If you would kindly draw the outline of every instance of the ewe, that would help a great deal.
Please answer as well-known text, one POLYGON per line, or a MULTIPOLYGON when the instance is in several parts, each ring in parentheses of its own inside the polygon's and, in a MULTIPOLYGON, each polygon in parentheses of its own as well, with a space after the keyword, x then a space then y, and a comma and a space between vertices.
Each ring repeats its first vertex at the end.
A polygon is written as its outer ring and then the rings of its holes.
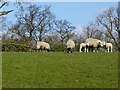
POLYGON ((48 51, 49 53, 50 47, 51 46, 47 43, 42 41, 38 41, 40 42, 37 42, 37 48, 38 50, 42 51, 45 50, 43 51, 48 51))
POLYGON ((91 52, 97 51, 98 53, 98 49, 103 46, 103 42, 102 41, 98 39, 97 39, 90 38, 86 39, 85 43, 89 43, 89 51, 93 51, 91 52))
POLYGON ((75 48, 75 44, 73 40, 69 39, 67 42, 66 47, 67 45, 67 53, 71 53, 70 52, 72 53, 74 48, 75 48))

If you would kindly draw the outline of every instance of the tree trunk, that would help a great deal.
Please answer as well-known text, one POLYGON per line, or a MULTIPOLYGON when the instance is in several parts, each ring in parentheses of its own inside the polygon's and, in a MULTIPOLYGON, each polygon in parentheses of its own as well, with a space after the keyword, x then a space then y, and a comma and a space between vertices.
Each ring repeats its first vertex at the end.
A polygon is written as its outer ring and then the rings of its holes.
POLYGON ((119 38, 118 45, 118 51, 120 51, 120 0, 118 3, 118 34, 119 38))

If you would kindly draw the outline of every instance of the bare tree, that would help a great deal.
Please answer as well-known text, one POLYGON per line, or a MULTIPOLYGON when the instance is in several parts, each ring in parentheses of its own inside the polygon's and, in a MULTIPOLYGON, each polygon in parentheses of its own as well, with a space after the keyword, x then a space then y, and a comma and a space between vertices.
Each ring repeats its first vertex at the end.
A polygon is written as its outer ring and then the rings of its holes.
MULTIPOLYGON (((117 8, 114 8, 112 7, 107 10, 101 13, 97 18, 97 22, 99 26, 103 27, 104 30, 103 31, 103 32, 105 36, 105 37, 110 38, 111 42, 113 42, 113 43, 117 48, 118 46, 118 30, 119 32, 118 26, 119 28, 118 21, 118 13, 117 8)), ((101 32, 103 30, 98 30, 101 32)))
POLYGON ((13 29, 18 31, 15 32, 21 31, 19 33, 21 32, 26 32, 24 33, 29 39, 29 43, 30 45, 32 41, 38 39, 38 37, 40 41, 41 41, 44 35, 50 30, 52 29, 50 29, 52 26, 52 22, 54 17, 50 11, 50 6, 45 6, 45 7, 34 5, 29 4, 27 7, 21 6, 23 5, 19 6, 19 13, 18 11, 16 15, 17 19, 17 24, 18 22, 17 27, 18 25, 19 29, 13 29))
POLYGON ((55 17, 50 11, 50 6, 45 6, 41 11, 40 15, 37 17, 39 18, 38 21, 39 19, 38 25, 39 39, 39 41, 43 41, 42 40, 47 34, 50 34, 48 32, 52 30, 53 30, 53 25, 55 17))
POLYGON ((118 43, 118 49, 120 52, 120 0, 118 3, 118 10, 117 8, 118 16, 118 38, 119 36, 118 40, 119 38, 118 43))
POLYGON ((66 20, 57 20, 55 23, 55 28, 54 28, 56 32, 60 38, 62 43, 64 42, 64 40, 68 39, 74 36, 74 32, 73 32, 75 28, 75 27, 71 25, 71 23, 66 20))
POLYGON ((96 23, 92 22, 91 21, 88 25, 84 26, 83 27, 83 32, 84 38, 96 38, 101 39, 101 37, 102 33, 98 31, 98 27, 97 29, 98 25, 97 27, 96 23))
POLYGON ((56 20, 55 22, 54 31, 55 29, 55 34, 57 34, 59 38, 60 42, 59 44, 60 44, 62 52, 63 50, 64 52, 64 47, 66 46, 64 46, 66 41, 70 38, 72 38, 74 36, 74 32, 73 32, 75 28, 75 27, 71 25, 71 23, 66 20, 56 20))

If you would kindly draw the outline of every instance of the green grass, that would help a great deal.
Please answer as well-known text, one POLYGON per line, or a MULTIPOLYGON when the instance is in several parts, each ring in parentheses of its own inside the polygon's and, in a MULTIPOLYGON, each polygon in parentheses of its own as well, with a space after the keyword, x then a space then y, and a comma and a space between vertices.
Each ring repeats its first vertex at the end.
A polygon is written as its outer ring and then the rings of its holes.
POLYGON ((48 52, 50 53, 42 52, 43 53, 37 52, 33 52, 29 53, 25 52, 15 52, 5 53, 6 52, 2 53, 3 57, 2 58, 2 71, 3 69, 2 76, 2 87, 5 88, 117 88, 118 86, 118 53, 74 53, 70 54, 59 52, 48 52))
POLYGON ((2 89, 2 53, 0 51, 0 90, 2 89))

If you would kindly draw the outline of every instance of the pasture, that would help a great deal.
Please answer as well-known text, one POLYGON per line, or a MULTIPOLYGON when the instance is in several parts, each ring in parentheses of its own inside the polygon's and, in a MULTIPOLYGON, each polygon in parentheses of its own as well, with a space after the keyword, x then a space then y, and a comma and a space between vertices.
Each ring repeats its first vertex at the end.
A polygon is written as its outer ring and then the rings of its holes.
POLYGON ((70 54, 65 53, 61 52, 3 52, 2 55, 2 87, 5 88, 117 88, 118 86, 118 53, 112 52, 114 53, 107 53, 103 52, 95 53, 77 53, 77 52, 70 54))

